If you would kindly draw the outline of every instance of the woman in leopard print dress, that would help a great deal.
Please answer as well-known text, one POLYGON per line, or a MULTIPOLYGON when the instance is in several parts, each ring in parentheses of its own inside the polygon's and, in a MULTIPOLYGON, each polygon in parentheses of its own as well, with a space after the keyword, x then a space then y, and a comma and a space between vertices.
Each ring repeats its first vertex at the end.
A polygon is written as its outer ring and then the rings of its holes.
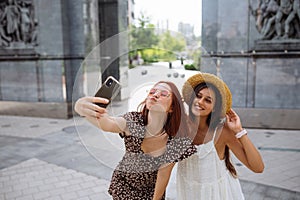
POLYGON ((119 133, 124 140, 126 149, 125 154, 113 173, 111 183, 108 191, 112 196, 114 200, 158 200, 165 199, 165 192, 172 169, 176 162, 192 155, 197 150, 191 145, 191 141, 185 135, 187 130, 186 117, 181 97, 177 88, 172 82, 160 81, 151 89, 147 97, 139 106, 139 112, 129 112, 120 117, 115 117, 109 116, 104 108, 98 106, 93 103, 107 103, 106 99, 94 97, 84 97, 78 100, 75 105, 76 112, 104 131, 119 133))

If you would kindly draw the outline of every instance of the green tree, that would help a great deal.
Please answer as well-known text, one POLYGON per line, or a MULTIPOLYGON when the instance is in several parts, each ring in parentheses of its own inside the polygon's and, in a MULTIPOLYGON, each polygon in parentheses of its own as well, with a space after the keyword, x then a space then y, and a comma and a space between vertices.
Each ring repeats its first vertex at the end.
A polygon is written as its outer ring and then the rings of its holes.
POLYGON ((133 24, 131 27, 130 42, 130 49, 133 50, 139 50, 142 54, 143 49, 150 48, 151 48, 157 45, 159 40, 157 35, 155 32, 155 27, 154 25, 150 23, 150 18, 142 14, 141 13, 141 17, 138 18, 138 24, 136 25, 133 24))
POLYGON ((141 56, 144 62, 148 62, 167 61, 176 60, 176 54, 185 50, 186 48, 186 41, 183 35, 179 33, 175 32, 165 31, 163 33, 159 33, 157 29, 155 29, 155 25, 151 23, 151 19, 142 13, 141 13, 136 24, 131 24, 130 39, 130 60, 138 55, 141 56))
POLYGON ((159 45, 158 43, 158 47, 164 49, 165 49, 172 52, 180 52, 184 50, 185 50, 186 46, 186 42, 184 38, 181 34, 174 32, 171 33, 169 30, 161 34, 159 45))

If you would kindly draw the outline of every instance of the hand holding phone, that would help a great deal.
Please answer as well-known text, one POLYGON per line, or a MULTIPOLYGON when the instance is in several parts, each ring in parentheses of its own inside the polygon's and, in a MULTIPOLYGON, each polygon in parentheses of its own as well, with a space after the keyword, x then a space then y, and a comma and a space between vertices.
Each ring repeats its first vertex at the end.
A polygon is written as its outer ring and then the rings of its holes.
POLYGON ((108 104, 98 103, 94 103, 101 107, 106 108, 111 101, 112 100, 114 99, 119 92, 121 88, 121 86, 119 82, 112 76, 109 76, 105 81, 103 84, 100 88, 95 95, 95 97, 100 97, 105 98, 109 100, 109 102, 108 104))

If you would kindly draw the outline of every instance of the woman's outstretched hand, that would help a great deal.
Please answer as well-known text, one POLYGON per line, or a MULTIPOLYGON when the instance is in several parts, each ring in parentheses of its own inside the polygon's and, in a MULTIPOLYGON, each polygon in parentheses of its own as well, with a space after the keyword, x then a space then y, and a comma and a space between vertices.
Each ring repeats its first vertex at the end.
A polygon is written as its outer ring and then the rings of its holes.
POLYGON ((106 104, 110 102, 107 99, 99 97, 95 97, 87 96, 88 97, 83 97, 77 100, 74 108, 77 113, 81 116, 92 118, 99 118, 104 114, 106 113, 106 109, 99 106, 94 103, 101 103, 106 104))

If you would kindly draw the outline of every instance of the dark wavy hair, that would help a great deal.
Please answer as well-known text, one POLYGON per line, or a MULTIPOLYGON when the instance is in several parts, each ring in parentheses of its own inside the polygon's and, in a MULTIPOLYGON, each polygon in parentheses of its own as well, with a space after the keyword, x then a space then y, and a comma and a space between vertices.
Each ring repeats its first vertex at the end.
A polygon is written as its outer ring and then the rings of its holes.
MULTIPOLYGON (((223 121, 223 117, 221 116, 223 101, 222 103, 222 98, 220 93, 218 89, 212 84, 203 82, 198 85, 194 88, 194 92, 191 96, 190 100, 189 101, 189 105, 192 105, 194 99, 199 92, 200 91, 205 88, 209 88, 213 90, 214 91, 216 96, 215 99, 216 99, 213 111, 210 113, 207 119, 206 124, 207 124, 209 128, 208 132, 212 131, 213 132, 218 126, 222 126, 224 122, 223 121)), ((230 153, 229 148, 226 144, 225 148, 224 157, 226 166, 228 170, 229 170, 233 177, 237 177, 237 172, 232 163, 230 157, 230 153)), ((191 121, 195 123, 196 118, 194 114, 192 112, 192 106, 189 106, 189 116, 191 121)))
MULTIPOLYGON (((215 104, 214 107, 214 111, 210 113, 207 119, 206 123, 209 127, 210 128, 214 130, 219 124, 221 120, 222 104, 222 100, 221 95, 218 89, 213 85, 212 84, 203 82, 203 83, 198 84, 194 89, 194 92, 193 92, 189 101, 189 105, 192 105, 194 99, 199 92, 200 91, 205 88, 209 88, 213 90, 215 92, 216 98, 215 104)), ((189 106, 189 115, 193 122, 194 120, 195 122, 195 115, 191 112, 192 106, 189 106)))
MULTIPOLYGON (((172 98, 171 109, 172 107, 172 112, 169 112, 167 118, 166 122, 164 126, 164 129, 169 136, 174 137, 184 137, 188 135, 187 116, 184 109, 184 106, 182 98, 178 89, 174 83, 167 81, 158 81, 154 86, 159 85, 157 84, 163 83, 167 84, 171 88, 172 98)), ((138 105, 138 109, 142 114, 144 124, 147 125, 148 123, 148 115, 149 111, 146 107, 146 99, 138 105)))

